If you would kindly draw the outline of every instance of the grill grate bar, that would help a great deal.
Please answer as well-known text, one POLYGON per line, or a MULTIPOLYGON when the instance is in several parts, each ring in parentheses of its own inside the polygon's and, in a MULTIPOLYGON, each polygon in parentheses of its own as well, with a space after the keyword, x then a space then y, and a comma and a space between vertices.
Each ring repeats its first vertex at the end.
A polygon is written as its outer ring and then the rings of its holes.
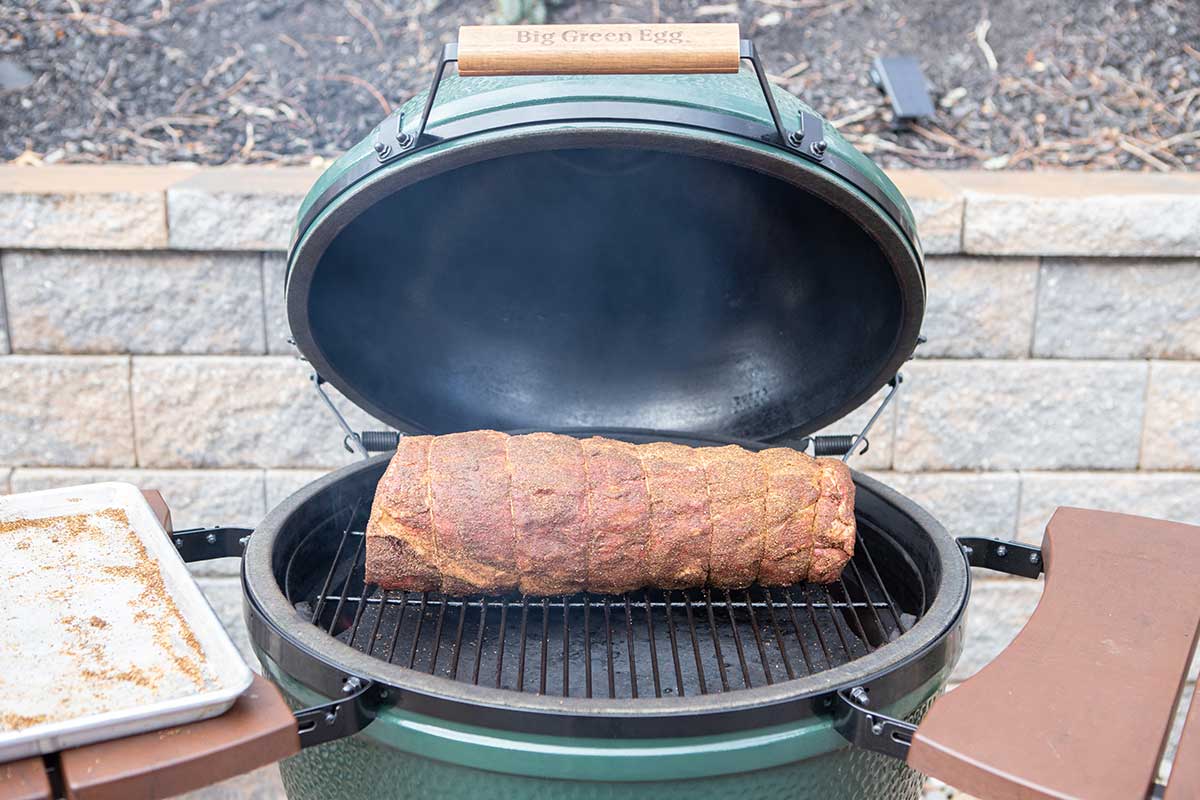
POLYGON ((790 617, 806 668, 807 674, 813 674, 814 670, 812 661, 797 618, 792 596, 790 591, 784 589, 783 593, 785 597, 790 617))
POLYGON ((649 592, 643 594, 645 606, 649 646, 650 650, 653 681, 656 697, 661 697, 662 693, 655 634, 654 629, 652 611, 649 598, 649 592))
MULTIPOLYGON (((874 649, 867 634, 859 613, 858 609, 852 607, 852 613, 847 616, 853 619, 861 641, 865 644, 869 653, 874 649)), ((850 602, 850 596, 848 588, 844 581, 840 580, 835 583, 850 602)))
POLYGON ((318 595, 317 601, 314 605, 312 616, 310 620, 311 624, 317 624, 328 598, 330 588, 336 571, 341 563, 341 558, 347 539, 350 535, 358 505, 358 502, 352 511, 346 526, 342 533, 335 555, 331 562, 322 587, 318 595))
POLYGON ((608 690, 610 698, 616 698, 615 685, 615 672, 612 642, 613 636, 612 631, 610 603, 606 596, 603 603, 606 638, 608 681, 608 690))
POLYGON ((672 658, 676 679, 677 690, 680 697, 685 696, 684 681, 680 661, 677 635, 674 618, 673 607, 670 601, 670 594, 668 590, 665 594, 665 612, 667 619, 672 658))
POLYGON ((475 645, 475 658, 472 676, 472 683, 479 686, 480 671, 482 660, 483 646, 486 628, 486 620, 488 608, 486 597, 480 597, 480 614, 477 637, 475 645))
POLYGON ((721 680, 723 691, 729 691, 730 687, 719 637, 711 601, 711 593, 706 589, 704 595, 707 615, 721 680))
MULTIPOLYGON (((404 614, 407 608, 407 605, 401 605, 400 612, 397 616, 395 628, 390 642, 386 661, 393 663, 394 654, 399 640, 399 635, 403 624, 404 614)), ((382 614, 379 616, 382 618, 382 614)))
MULTIPOLYGON (((850 603, 834 600, 830 603, 815 601, 811 604, 818 609, 831 608, 839 610, 849 609, 851 605, 856 609, 861 610, 871 606, 879 610, 888 608, 886 601, 865 601, 857 600, 850 603)), ((420 601, 415 599, 397 599, 378 596, 369 596, 364 599, 358 595, 350 594, 344 597, 346 602, 353 603, 364 602, 367 606, 385 604, 397 605, 403 603, 418 605, 420 601)), ((479 601, 459 598, 439 597, 431 601, 436 604, 444 604, 452 608, 476 605, 479 601)), ((577 600, 571 600, 567 604, 570 609, 583 609, 586 605, 598 606, 602 601, 591 597, 583 597, 577 600)), ((500 599, 484 600, 491 607, 499 607, 503 605, 520 606, 520 599, 500 599)), ((654 609, 665 608, 669 605, 675 608, 683 608, 685 604, 684 600, 667 602, 651 600, 650 604, 654 609)), ((757 610, 766 610, 775 600, 750 600, 751 605, 757 610)), ((736 609, 744 609, 747 604, 745 600, 731 600, 730 604, 736 609)), ((337 601, 343 597, 337 594, 331 594, 324 598, 328 601, 337 601)), ((768 587, 759 587, 765 591, 768 587)), ((804 602, 797 606, 805 606, 804 602)))
POLYGON ((458 620, 453 648, 453 653, 450 668, 451 677, 457 678, 459 662, 460 657, 467 612, 467 606, 465 603, 458 609, 458 620))
POLYGON ((706 678, 700 651, 699 641, 693 615, 693 611, 690 599, 685 595, 685 605, 697 671, 701 694, 707 694, 706 678))
POLYGON ((421 631, 424 624, 425 614, 428 598, 428 592, 422 592, 420 606, 418 613, 418 621, 416 631, 413 640, 408 665, 409 669, 414 668, 418 647, 420 643, 421 631))
POLYGON ((859 543, 840 580, 830 584, 736 589, 642 590, 622 596, 581 593, 550 598, 507 595, 453 597, 434 592, 387 590, 363 582, 365 542, 356 510, 347 526, 341 514, 327 516, 303 542, 323 542, 324 558, 294 553, 287 574, 301 583, 284 588, 299 610, 317 626, 362 652, 445 678, 522 692, 577 697, 605 696, 596 668, 606 675, 608 698, 650 697, 696 696, 775 684, 835 667, 871 652, 902 634, 920 614, 925 600, 921 585, 884 580, 904 573, 901 560, 876 561, 888 544, 887 536, 863 520, 859 543))
POLYGON ((562 645, 563 679, 562 695, 565 697, 570 697, 570 660, 569 656, 570 652, 570 617, 568 605, 568 598, 563 596, 563 624, 562 645))
POLYGON ((548 650, 549 646, 549 602, 548 598, 543 598, 541 607, 542 611, 541 654, 539 687, 538 694, 544 695, 546 693, 547 677, 548 650))
POLYGON ((730 622, 737 655, 746 688, 752 688, 752 684, 749 668, 745 656, 741 637, 729 591, 725 590, 726 607, 730 622))
POLYGON ((517 687, 519 692, 524 690, 524 681, 527 639, 526 636, 528 617, 528 598, 524 596, 522 604, 522 612, 520 626, 520 645, 518 675, 517 687))
MULTIPOLYGON (((829 617, 836 632, 844 653, 846 654, 847 659, 852 658, 852 653, 848 642, 843 631, 842 627, 837 624, 837 618, 830 609, 829 617)), ((821 587, 830 605, 833 603, 832 594, 826 585, 821 587)))
POLYGON ((866 605, 870 610, 878 630, 883 638, 883 642, 887 639, 884 625, 878 609, 870 599, 869 591, 857 563, 852 558, 850 565, 853 569, 858 585, 863 592, 867 601, 866 605))
POLYGON ((436 674, 436 667, 442 641, 442 632, 445 613, 447 606, 440 603, 436 621, 436 626, 433 639, 433 650, 430 659, 429 674, 436 674))
POLYGON ((775 636, 774 640, 780 652, 785 668, 789 680, 796 678, 787 650, 786 642, 778 623, 775 611, 775 605, 769 589, 764 589, 764 594, 772 601, 767 604, 770 622, 775 636))
POLYGON ((583 625, 584 629, 585 677, 585 696, 590 699, 592 696, 592 664, 591 653, 590 614, 591 602, 584 604, 584 618, 583 625))
POLYGON ((748 589, 745 593, 746 599, 746 607, 760 658, 760 662, 763 668, 765 678, 768 685, 772 685, 774 682, 769 663, 762 636, 758 626, 752 603, 750 601, 750 594, 748 589))
MULTIPOLYGON (((372 628, 368 640, 366 651, 368 655, 372 654, 376 643, 380 627, 383 620, 382 605, 379 613, 376 614, 372 628)), ((353 647, 353 635, 350 642, 353 647)), ((360 604, 361 608, 367 604, 360 604)))
POLYGON ((495 682, 496 688, 500 688, 502 685, 505 645, 505 641, 507 632, 507 620, 508 604, 502 604, 499 628, 501 635, 498 647, 498 652, 496 668, 496 677, 495 682))
MULTIPOLYGON (((866 537, 860 536, 856 543, 856 554, 862 552, 872 573, 876 586, 882 590, 887 606, 901 633, 905 632, 906 628, 902 617, 899 613, 890 593, 886 582, 882 579, 867 545, 866 537)), ((873 523, 865 519, 859 519, 860 523, 876 533, 882 535, 882 531, 873 523)))
POLYGON ((629 597, 625 596, 624 600, 626 620, 626 630, 627 652, 629 664, 632 698, 638 698, 638 686, 636 670, 636 664, 633 627, 631 606, 629 597))

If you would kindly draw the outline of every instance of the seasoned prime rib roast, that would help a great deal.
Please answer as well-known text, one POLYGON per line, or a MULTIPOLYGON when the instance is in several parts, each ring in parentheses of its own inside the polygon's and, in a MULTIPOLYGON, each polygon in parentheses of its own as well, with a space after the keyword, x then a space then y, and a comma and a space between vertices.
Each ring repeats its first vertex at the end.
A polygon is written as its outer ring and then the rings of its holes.
POLYGON ((518 591, 536 596, 580 592, 619 593, 642 587, 665 588, 771 586, 835 581, 854 551, 854 487, 849 470, 839 459, 815 458, 785 447, 753 452, 734 445, 694 448, 672 443, 633 444, 600 437, 581 439, 550 433, 515 435, 485 430, 444 435, 403 437, 377 489, 366 535, 366 579, 384 588, 462 594, 518 591))

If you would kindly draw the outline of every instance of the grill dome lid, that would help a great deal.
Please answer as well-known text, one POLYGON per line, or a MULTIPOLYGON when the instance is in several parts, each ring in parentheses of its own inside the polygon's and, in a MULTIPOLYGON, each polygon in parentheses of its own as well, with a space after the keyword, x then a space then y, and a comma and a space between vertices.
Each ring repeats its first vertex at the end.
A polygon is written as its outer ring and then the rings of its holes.
POLYGON ((405 432, 440 433, 489 427, 505 430, 598 428, 699 432, 761 440, 811 433, 862 404, 892 377, 915 346, 926 301, 922 257, 908 206, 887 177, 790 94, 775 91, 781 118, 815 121, 828 149, 819 159, 779 140, 751 69, 736 75, 449 78, 442 82, 428 127, 408 153, 380 158, 375 147, 387 130, 416 136, 422 96, 414 99, 328 169, 303 204, 288 267, 286 309, 296 344, 318 373, 369 413, 405 432))

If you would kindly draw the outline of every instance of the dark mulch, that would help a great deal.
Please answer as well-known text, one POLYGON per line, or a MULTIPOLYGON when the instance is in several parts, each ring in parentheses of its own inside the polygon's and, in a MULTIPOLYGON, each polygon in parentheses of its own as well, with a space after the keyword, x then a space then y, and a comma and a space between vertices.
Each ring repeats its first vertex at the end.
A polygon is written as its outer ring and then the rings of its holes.
MULTIPOLYGON (((704 3, 693 0, 628 0, 622 3, 568 0, 550 9, 550 21, 738 21, 758 45, 775 77, 833 121, 862 148, 887 165, 1008 168, 1047 166, 1140 169, 1194 169, 1200 161, 1200 7, 1195 0, 1136 2, 1102 0, 1011 0, 959 3, 942 0, 756 0, 704 3), (936 120, 895 131, 887 106, 866 75, 873 57, 888 53, 914 53, 926 71, 939 106, 936 120)), ((0 160, 62 161, 307 163, 315 157, 333 157, 366 134, 385 113, 428 82, 432 57, 460 24, 488 22, 493 0, 123 0, 91 1, 0 3, 0 80, 27 70, 32 84, 0 92, 0 160)))

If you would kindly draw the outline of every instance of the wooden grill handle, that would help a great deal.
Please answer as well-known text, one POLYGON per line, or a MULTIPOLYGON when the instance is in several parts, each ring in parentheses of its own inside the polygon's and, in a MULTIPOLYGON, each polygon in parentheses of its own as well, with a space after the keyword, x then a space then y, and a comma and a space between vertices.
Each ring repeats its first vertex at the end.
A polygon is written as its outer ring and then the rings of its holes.
POLYGON ((693 23, 689 24, 600 24, 564 25, 462 26, 458 36, 458 69, 460 75, 469 77, 517 75, 584 74, 667 74, 736 73, 740 65, 740 33, 737 23, 693 23))

